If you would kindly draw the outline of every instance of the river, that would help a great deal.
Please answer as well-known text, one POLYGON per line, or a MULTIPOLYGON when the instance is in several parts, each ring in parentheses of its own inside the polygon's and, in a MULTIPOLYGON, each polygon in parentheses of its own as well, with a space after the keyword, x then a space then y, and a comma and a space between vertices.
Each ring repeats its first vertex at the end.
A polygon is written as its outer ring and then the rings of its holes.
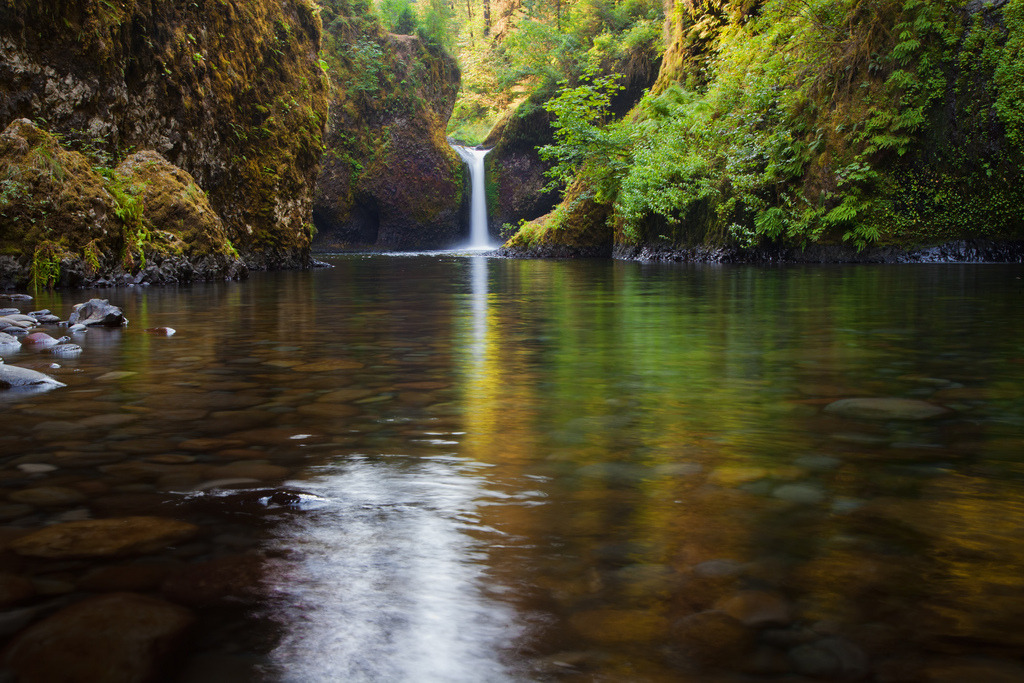
POLYGON ((52 559, 0 552, 0 585, 32 585, 0 617, 4 638, 24 639, 31 626, 114 590, 187 607, 191 638, 176 642, 167 670, 179 681, 605 681, 1020 680, 1024 627, 1024 268, 1018 265, 703 267, 609 261, 532 261, 445 254, 332 256, 330 269, 254 274, 249 281, 173 287, 42 293, 22 310, 49 308, 65 319, 73 304, 98 295, 122 307, 131 324, 120 330, 90 329, 75 360, 19 352, 5 361, 44 370, 69 386, 38 395, 2 397, 1 546, 47 524, 157 514, 199 526, 190 539, 129 555, 52 559), (142 332, 156 325, 177 329, 170 338, 142 332))

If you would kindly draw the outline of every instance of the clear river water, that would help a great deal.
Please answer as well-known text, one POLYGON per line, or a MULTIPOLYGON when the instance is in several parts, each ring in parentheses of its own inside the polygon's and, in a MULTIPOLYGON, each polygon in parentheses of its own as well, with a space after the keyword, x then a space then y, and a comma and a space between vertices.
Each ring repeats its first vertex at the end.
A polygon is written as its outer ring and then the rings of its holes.
POLYGON ((0 634, 7 642, 60 611, 108 592, 140 594, 187 608, 191 626, 162 669, 172 681, 821 681, 1021 681, 1024 634, 1024 265, 709 267, 624 262, 505 260, 478 255, 328 256, 333 267, 304 272, 256 273, 247 281, 174 287, 40 293, 21 310, 48 308, 65 319, 74 304, 96 295, 122 307, 131 324, 120 330, 89 329, 76 360, 20 351, 5 361, 46 371, 69 386, 44 393, 0 397, 0 586, 22 586, 0 615, 0 634), (7 545, 46 524, 141 515, 166 517, 198 525, 199 533, 179 543, 114 556, 26 557, 7 545), (144 333, 156 325, 177 329, 170 338, 144 333))

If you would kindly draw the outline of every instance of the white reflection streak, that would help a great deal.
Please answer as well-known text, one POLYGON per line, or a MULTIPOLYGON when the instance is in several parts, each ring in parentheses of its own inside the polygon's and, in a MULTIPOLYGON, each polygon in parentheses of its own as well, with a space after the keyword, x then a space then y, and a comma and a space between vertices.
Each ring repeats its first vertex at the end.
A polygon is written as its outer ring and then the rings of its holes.
POLYGON ((483 596, 484 570, 471 559, 479 554, 482 543, 462 533, 468 519, 477 520, 476 501, 487 496, 481 478, 452 463, 421 459, 412 462, 396 457, 373 461, 358 458, 318 482, 305 482, 303 486, 333 503, 318 511, 280 540, 281 547, 299 551, 303 556, 297 567, 274 587, 285 606, 280 616, 288 632, 272 656, 282 680, 301 682, 338 681, 493 682, 518 680, 498 660, 498 653, 515 635, 513 610, 483 596))
POLYGON ((484 256, 474 256, 469 258, 471 266, 471 307, 473 334, 471 345, 472 373, 478 377, 486 371, 483 366, 486 359, 487 349, 488 274, 488 259, 484 256))

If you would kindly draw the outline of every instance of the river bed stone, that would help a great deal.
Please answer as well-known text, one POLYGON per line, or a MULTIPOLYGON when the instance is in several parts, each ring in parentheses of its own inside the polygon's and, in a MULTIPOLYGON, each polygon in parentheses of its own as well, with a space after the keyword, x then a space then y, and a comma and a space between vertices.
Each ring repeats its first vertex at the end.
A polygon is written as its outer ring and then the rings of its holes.
POLYGON ((199 533, 199 528, 195 525, 168 518, 143 516, 71 522, 50 526, 21 537, 11 543, 10 548, 16 553, 23 556, 55 559, 68 558, 111 557, 150 553, 172 544, 193 538, 199 533))
POLYGON ((158 599, 130 593, 116 593, 93 597, 67 607, 26 630, 9 644, 2 655, 5 666, 23 681, 62 681, 68 683, 134 683, 154 679, 179 645, 180 640, 195 618, 187 609, 158 599))

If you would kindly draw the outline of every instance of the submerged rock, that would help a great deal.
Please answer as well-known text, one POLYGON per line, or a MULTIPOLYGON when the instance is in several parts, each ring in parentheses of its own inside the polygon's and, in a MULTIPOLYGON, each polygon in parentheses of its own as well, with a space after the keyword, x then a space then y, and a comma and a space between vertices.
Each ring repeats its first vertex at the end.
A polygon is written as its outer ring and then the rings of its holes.
POLYGON ((926 420, 935 418, 952 413, 949 409, 923 400, 889 397, 879 398, 851 398, 838 400, 825 407, 825 412, 843 417, 858 419, 875 420, 926 420))
POLYGON ((78 521, 50 526, 17 539, 9 545, 15 553, 25 556, 47 558, 74 558, 109 557, 149 553, 195 536, 200 529, 194 525, 168 518, 140 516, 122 518, 78 521))
POLYGON ((162 600, 131 593, 116 593, 91 598, 65 608, 26 630, 7 647, 2 662, 20 681, 61 681, 67 683, 130 683, 152 680, 164 673, 165 660, 171 655, 194 618, 188 609, 162 600))

